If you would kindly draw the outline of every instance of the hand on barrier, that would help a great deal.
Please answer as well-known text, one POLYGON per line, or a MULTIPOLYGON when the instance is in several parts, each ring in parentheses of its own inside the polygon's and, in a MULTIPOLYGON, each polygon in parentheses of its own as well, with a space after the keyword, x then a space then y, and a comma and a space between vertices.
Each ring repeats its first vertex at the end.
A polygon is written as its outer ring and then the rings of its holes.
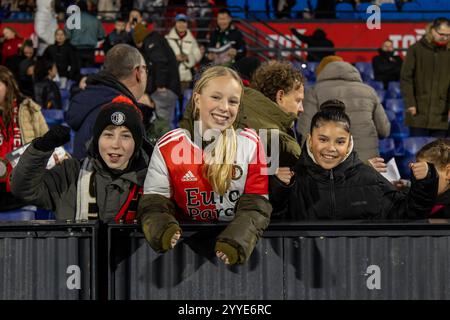
POLYGON ((70 141, 70 128, 62 125, 55 125, 43 136, 34 140, 33 145, 38 150, 45 152, 54 150, 57 147, 64 145, 70 141))
POLYGON ((417 180, 425 179, 428 173, 428 166, 427 162, 417 162, 415 163, 410 163, 410 169, 411 169, 413 174, 416 179, 417 180))
POLYGON ((171 240, 171 248, 174 248, 176 245, 181 236, 181 232, 180 231, 176 231, 171 240))
POLYGON ((383 158, 379 157, 375 157, 375 158, 368 159, 368 161, 373 168, 380 173, 387 172, 387 164, 385 163, 383 158))
POLYGON ((227 255, 220 251, 216 251, 216 256, 221 260, 227 265, 231 264, 230 263, 228 258, 227 255))
POLYGON ((407 112, 411 114, 413 116, 415 116, 417 113, 417 109, 414 105, 413 107, 409 107, 407 110, 407 112))
POLYGON ((283 182, 284 184, 289 185, 291 178, 296 174, 288 167, 281 167, 277 169, 275 174, 277 178, 283 182))

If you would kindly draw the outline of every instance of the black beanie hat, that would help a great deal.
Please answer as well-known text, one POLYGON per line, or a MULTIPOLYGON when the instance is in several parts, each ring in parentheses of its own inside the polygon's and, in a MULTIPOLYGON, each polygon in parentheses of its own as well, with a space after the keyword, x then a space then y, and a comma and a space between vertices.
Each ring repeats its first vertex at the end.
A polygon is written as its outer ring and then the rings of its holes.
POLYGON ((130 99, 123 96, 117 97, 111 102, 103 106, 96 119, 93 129, 93 139, 94 149, 97 154, 99 151, 98 146, 98 142, 101 134, 106 127, 110 125, 120 126, 124 126, 128 128, 132 134, 135 143, 135 147, 132 158, 142 146, 145 130, 143 124, 143 119, 141 111, 132 103, 130 99))

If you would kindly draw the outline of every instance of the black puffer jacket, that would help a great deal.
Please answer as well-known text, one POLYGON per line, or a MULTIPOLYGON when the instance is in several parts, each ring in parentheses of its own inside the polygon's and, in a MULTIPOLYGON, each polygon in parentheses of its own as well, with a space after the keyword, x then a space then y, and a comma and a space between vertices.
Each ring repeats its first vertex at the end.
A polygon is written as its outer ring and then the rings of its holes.
POLYGON ((347 159, 332 170, 326 170, 316 164, 308 153, 306 143, 295 170, 295 181, 289 186, 285 186, 276 178, 271 181, 271 201, 275 208, 288 205, 290 218, 305 220, 316 220, 331 219, 335 220, 348 219, 358 220, 363 219, 419 219, 427 217, 436 200, 438 181, 438 176, 433 165, 429 163, 429 172, 427 178, 420 180, 412 179, 411 190, 407 193, 397 191, 392 184, 371 167, 360 161, 356 152, 352 152, 347 159))

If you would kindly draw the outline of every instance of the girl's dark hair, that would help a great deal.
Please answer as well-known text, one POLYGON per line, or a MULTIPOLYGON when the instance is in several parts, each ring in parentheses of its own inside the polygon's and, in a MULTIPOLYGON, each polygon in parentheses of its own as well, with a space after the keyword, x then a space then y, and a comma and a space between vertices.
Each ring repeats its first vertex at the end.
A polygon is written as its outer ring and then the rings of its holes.
POLYGON ((345 112, 345 105, 342 101, 336 100, 328 100, 321 104, 319 110, 313 117, 311 121, 310 132, 312 134, 313 129, 321 127, 324 123, 331 122, 339 122, 343 124, 346 131, 350 133, 351 122, 349 116, 345 112))
POLYGON ((47 59, 43 57, 39 57, 35 65, 35 69, 34 78, 36 82, 39 82, 44 80, 47 78, 49 70, 51 70, 55 62, 51 60, 47 59))

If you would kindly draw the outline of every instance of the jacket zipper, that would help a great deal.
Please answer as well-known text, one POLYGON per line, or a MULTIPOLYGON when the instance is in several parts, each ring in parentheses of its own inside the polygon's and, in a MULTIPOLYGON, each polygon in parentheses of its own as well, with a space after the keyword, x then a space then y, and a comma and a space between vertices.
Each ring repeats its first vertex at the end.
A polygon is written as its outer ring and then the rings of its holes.
POLYGON ((331 204, 330 209, 331 217, 333 217, 333 219, 336 215, 335 209, 336 205, 335 203, 336 203, 335 193, 334 180, 333 169, 331 169, 330 172, 330 190, 331 204))

